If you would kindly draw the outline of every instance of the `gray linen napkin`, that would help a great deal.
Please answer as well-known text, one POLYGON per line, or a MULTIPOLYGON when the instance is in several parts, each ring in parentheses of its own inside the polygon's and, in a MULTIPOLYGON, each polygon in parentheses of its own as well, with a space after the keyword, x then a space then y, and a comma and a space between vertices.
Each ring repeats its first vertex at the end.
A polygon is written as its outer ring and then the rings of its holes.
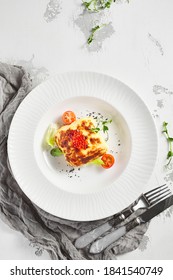
POLYGON ((9 65, 0 62, 0 215, 1 219, 14 229, 21 232, 31 243, 32 245, 37 247, 41 251, 46 249, 52 259, 69 259, 73 260, 80 259, 116 259, 116 255, 125 253, 136 249, 139 245, 148 227, 148 225, 139 226, 131 231, 124 237, 110 246, 102 253, 95 255, 89 254, 88 247, 81 250, 77 250, 74 245, 75 239, 87 232, 110 219, 111 217, 102 220, 89 222, 80 222, 65 220, 51 215, 34 205, 22 191, 15 180, 12 174, 8 163, 7 144, 8 133, 11 121, 16 110, 21 102, 29 92, 31 89, 32 83, 27 73, 22 67, 9 65))

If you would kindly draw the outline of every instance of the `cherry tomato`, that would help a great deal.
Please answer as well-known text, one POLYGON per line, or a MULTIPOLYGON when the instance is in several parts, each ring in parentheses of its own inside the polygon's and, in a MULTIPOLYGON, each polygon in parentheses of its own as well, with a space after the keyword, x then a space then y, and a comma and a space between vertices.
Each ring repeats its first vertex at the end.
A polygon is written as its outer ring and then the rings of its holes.
POLYGON ((102 166, 103 168, 107 169, 113 166, 113 165, 115 161, 114 157, 110 154, 104 154, 101 159, 104 163, 102 166))
POLYGON ((75 116, 74 112, 70 111, 65 111, 67 112, 64 112, 62 116, 62 120, 64 124, 68 125, 75 121, 76 119, 76 114, 75 116))

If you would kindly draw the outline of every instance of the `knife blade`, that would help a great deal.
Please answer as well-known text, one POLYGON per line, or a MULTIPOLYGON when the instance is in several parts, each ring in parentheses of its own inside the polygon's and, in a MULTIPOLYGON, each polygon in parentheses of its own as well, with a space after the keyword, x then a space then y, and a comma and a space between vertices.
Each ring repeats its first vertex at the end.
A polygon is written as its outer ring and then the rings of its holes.
POLYGON ((91 246, 89 250, 90 254, 96 254, 101 252, 110 245, 126 234, 127 232, 131 230, 137 226, 145 223, 149 221, 156 216, 168 208, 172 205, 173 205, 173 195, 170 196, 151 207, 143 213, 128 223, 116 229, 102 238, 94 242, 91 246))

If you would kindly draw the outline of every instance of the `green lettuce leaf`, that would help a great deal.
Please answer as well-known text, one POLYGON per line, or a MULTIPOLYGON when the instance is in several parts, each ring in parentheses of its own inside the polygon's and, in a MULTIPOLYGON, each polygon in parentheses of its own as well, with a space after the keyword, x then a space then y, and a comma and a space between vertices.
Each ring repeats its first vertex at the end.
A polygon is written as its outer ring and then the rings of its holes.
POLYGON ((99 158, 98 158, 94 160, 90 163, 97 165, 103 165, 105 163, 99 158))
POLYGON ((58 129, 58 128, 57 124, 53 124, 49 125, 49 126, 45 134, 44 141, 43 140, 44 144, 43 142, 45 148, 51 148, 49 147, 53 148, 56 145, 55 138, 56 133, 58 129))

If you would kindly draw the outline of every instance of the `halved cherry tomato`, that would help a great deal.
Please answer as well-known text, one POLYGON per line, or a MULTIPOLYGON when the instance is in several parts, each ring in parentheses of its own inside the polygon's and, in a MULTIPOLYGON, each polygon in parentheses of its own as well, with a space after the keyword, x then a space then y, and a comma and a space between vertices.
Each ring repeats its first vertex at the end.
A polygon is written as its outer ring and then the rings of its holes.
POLYGON ((67 112, 64 112, 62 116, 62 120, 64 124, 68 125, 75 121, 76 119, 76 114, 75 116, 74 112, 70 111, 65 111, 67 112))
POLYGON ((113 166, 113 165, 115 161, 114 157, 110 154, 104 154, 101 158, 101 160, 105 163, 101 165, 103 166, 102 167, 106 169, 107 169, 113 166))

